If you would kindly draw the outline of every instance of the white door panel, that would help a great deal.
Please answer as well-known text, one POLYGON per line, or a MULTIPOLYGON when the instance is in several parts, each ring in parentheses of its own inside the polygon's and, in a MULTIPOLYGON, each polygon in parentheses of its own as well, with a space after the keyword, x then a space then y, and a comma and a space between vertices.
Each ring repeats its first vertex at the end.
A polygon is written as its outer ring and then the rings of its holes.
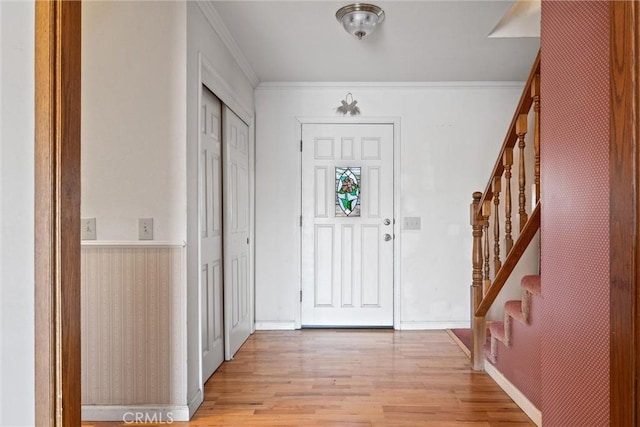
POLYGON ((251 333, 249 276, 250 272, 249 235, 249 177, 248 126, 225 106, 223 112, 223 119, 225 130, 223 134, 224 144, 224 168, 225 190, 223 194, 224 200, 224 287, 225 309, 225 359, 230 360, 251 333))
POLYGON ((302 129, 303 144, 302 161, 302 309, 301 318, 303 326, 393 326, 393 320, 393 125, 389 124, 303 124, 302 129), (339 185, 337 176, 346 168, 359 168, 359 203, 352 206, 349 216, 340 216, 336 192, 339 185))
POLYGON ((222 115, 221 102, 203 85, 200 124, 200 175, 199 179, 200 193, 200 263, 201 267, 200 282, 201 320, 202 378, 203 383, 209 378, 222 362, 224 358, 223 340, 222 289, 222 231, 221 216, 222 212, 221 185, 221 122, 222 115))

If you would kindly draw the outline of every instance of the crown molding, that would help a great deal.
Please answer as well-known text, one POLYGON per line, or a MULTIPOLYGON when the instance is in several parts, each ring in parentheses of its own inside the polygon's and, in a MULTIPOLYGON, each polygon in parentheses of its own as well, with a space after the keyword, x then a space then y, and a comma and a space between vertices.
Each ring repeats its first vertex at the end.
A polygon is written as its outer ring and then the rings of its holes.
POLYGON ((392 89, 403 90, 438 89, 489 89, 512 88, 523 89, 525 81, 430 81, 428 82, 261 82, 256 88, 259 92, 260 90, 313 89, 350 89, 354 88, 367 89, 392 89))
POLYGON ((207 19, 212 27, 229 51, 238 65, 253 87, 254 89, 260 84, 260 80, 233 38, 230 33, 219 14, 210 1, 202 0, 197 0, 196 3, 207 19))

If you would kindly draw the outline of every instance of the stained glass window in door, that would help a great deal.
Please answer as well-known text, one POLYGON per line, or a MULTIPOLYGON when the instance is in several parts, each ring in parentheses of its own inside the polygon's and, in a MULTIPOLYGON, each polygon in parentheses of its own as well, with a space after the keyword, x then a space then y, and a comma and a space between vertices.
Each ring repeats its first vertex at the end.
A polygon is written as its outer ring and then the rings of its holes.
POLYGON ((336 167, 336 206, 335 215, 338 217, 360 217, 360 188, 361 167, 336 167))

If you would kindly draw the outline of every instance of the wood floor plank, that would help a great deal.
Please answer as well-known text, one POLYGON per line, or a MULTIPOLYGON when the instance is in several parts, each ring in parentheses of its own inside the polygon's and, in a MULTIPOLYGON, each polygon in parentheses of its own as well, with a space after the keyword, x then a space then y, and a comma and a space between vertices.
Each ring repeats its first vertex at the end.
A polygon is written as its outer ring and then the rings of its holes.
MULTIPOLYGON (((495 383, 487 374, 471 370, 468 358, 444 331, 340 330, 303 330, 299 331, 260 331, 251 336, 232 361, 224 363, 205 385, 205 400, 190 423, 174 422, 173 426, 205 427, 214 426, 394 426, 481 427, 504 426, 534 426, 532 422, 495 383)), ((83 426, 104 427, 124 426, 124 423, 94 423, 84 422, 83 426)))

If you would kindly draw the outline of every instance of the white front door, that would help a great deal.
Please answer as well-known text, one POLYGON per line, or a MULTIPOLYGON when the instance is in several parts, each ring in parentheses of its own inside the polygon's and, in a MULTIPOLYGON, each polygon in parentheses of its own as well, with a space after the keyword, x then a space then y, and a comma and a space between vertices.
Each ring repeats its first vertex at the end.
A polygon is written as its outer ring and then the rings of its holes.
MULTIPOLYGON (((301 321, 303 326, 393 326, 393 238, 394 234, 393 205, 393 124, 302 124, 302 306, 301 321)), ((286 189, 286 178, 282 184, 286 189)))
POLYGON ((249 127, 225 105, 223 112, 224 131, 223 135, 224 145, 224 218, 224 288, 225 310, 225 359, 230 360, 251 333, 250 313, 251 307, 250 280, 249 211, 249 127))
POLYGON ((201 193, 199 200, 200 208, 200 221, 201 310, 202 383, 208 379, 222 362, 224 357, 223 340, 222 274, 223 270, 222 255, 222 210, 221 135, 222 127, 221 102, 203 85, 200 124, 200 169, 199 186, 201 193))

